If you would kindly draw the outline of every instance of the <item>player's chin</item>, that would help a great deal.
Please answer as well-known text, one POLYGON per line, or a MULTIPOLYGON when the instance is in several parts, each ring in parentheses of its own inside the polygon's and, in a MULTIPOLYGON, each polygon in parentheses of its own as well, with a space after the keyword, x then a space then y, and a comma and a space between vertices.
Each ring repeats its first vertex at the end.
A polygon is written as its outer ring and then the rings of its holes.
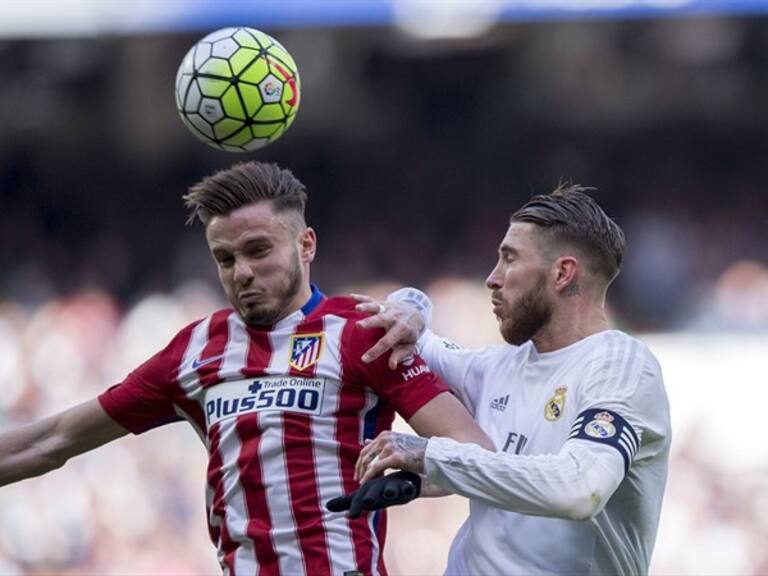
POLYGON ((238 310, 245 323, 250 326, 268 326, 274 324, 278 316, 279 312, 270 307, 260 306, 253 304, 246 304, 240 303, 238 310))

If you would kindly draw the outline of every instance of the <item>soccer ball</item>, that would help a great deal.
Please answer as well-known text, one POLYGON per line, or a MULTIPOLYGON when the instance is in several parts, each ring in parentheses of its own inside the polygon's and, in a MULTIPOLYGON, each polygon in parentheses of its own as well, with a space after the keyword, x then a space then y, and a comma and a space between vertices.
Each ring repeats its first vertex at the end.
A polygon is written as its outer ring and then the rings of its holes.
POLYGON ((189 50, 179 68, 175 83, 176 105, 182 120, 195 136, 207 144, 221 150, 240 152, 256 150, 278 139, 294 121, 300 103, 300 81, 296 64, 284 47, 272 37, 260 31, 245 27, 219 29, 207 35, 189 50))

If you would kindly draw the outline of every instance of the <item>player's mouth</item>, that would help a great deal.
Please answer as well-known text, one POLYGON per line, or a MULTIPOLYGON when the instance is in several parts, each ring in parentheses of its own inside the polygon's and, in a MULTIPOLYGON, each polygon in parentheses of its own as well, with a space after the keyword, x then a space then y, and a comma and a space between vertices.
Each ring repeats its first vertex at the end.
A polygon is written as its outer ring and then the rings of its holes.
POLYGON ((260 293, 252 291, 248 291, 246 292, 242 292, 238 294, 238 300, 241 304, 249 306, 255 305, 264 299, 260 293))

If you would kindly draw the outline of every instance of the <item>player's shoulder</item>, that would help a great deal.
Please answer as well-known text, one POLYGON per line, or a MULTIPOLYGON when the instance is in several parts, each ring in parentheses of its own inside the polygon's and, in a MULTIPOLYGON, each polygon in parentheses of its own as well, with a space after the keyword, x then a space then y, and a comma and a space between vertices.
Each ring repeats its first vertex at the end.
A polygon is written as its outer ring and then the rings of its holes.
POLYGON ((638 355, 646 360, 656 362, 655 356, 646 343, 641 339, 620 330, 607 330, 588 337, 588 344, 593 356, 609 353, 618 360, 624 357, 633 357, 638 355))
POLYGON ((188 340, 192 335, 195 330, 205 330, 207 338, 220 332, 224 333, 228 333, 229 328, 228 326, 229 318, 236 313, 234 309, 230 308, 223 308, 213 312, 206 316, 198 318, 188 323, 177 332, 172 341, 184 340, 188 340))
POLYGON ((324 299, 315 311, 316 315, 333 315, 352 320, 358 320, 364 318, 367 314, 357 311, 355 307, 357 302, 354 298, 346 296, 332 296, 324 299))
POLYGON ((585 363, 586 373, 592 378, 605 382, 614 381, 614 384, 625 384, 629 386, 635 386, 642 382, 642 386, 648 390, 656 390, 663 394, 663 381, 660 363, 648 345, 641 339, 619 330, 609 330, 589 337, 590 350, 585 356, 585 363))
POLYGON ((343 296, 326 297, 307 319, 331 316, 344 320, 343 338, 347 346, 356 349, 366 350, 384 334, 383 328, 364 328, 357 325, 357 321, 369 316, 369 314, 356 310, 357 301, 351 297, 343 296))

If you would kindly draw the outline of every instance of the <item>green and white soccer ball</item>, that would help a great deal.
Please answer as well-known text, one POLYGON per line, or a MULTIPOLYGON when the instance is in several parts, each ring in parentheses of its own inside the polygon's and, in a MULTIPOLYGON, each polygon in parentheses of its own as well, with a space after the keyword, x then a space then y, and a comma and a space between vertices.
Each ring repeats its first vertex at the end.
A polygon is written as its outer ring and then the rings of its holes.
POLYGON ((184 58, 177 73, 175 88, 177 109, 183 121, 197 138, 218 149, 236 152, 244 152, 258 149, 280 137, 294 121, 300 102, 300 80, 296 64, 284 47, 272 37, 260 31, 245 27, 219 29, 206 36, 191 48, 184 58))

